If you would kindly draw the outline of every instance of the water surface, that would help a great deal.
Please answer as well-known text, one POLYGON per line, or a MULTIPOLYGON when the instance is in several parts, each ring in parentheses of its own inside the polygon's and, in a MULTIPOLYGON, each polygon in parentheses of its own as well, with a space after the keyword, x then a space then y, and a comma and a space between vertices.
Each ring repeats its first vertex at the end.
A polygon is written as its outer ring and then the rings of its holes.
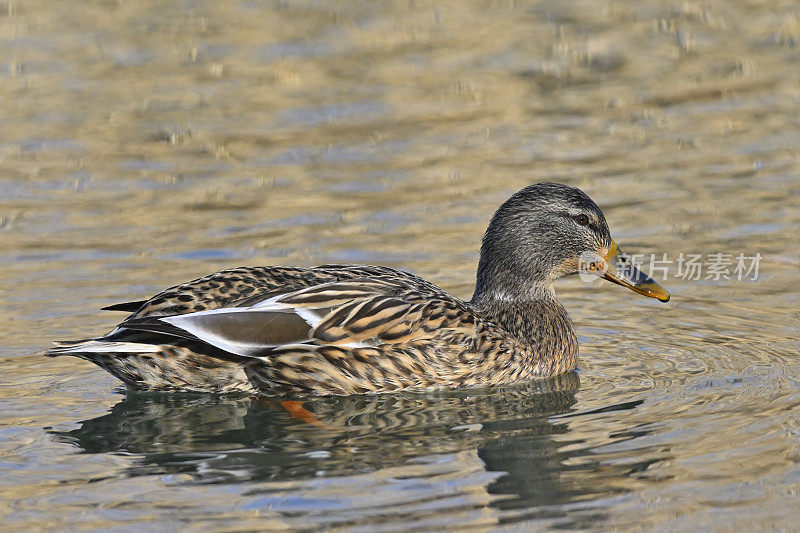
POLYGON ((0 3, 0 462, 0 517, 8 530, 111 529, 269 530, 338 527, 358 531, 450 528, 685 529, 795 528, 800 516, 800 312, 800 119, 800 10, 792 2, 516 2, 402 3, 308 2, 52 3, 32 1, 0 3), (264 264, 377 263, 408 269, 463 297, 470 297, 481 234, 495 207, 519 188, 546 179, 580 186, 602 206, 616 239, 626 251, 663 259, 672 302, 664 305, 609 284, 564 280, 556 288, 575 321, 582 345, 579 372, 550 381, 462 391, 319 399, 307 403, 319 425, 292 418, 277 399, 125 393, 113 378, 80 359, 40 357, 50 340, 103 334, 121 317, 97 309, 227 267, 264 264), (737 276, 736 257, 760 254, 758 276, 737 276), (678 270, 678 258, 700 254, 704 271, 695 279, 678 270), (730 262, 721 276, 709 271, 712 253, 730 262))

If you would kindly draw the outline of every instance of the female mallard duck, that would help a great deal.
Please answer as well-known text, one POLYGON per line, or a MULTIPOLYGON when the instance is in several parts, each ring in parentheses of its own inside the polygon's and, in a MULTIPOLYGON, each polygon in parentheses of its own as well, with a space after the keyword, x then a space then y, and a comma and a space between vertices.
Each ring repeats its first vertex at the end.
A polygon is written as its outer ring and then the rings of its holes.
POLYGON ((508 199, 495 213, 483 238, 474 295, 470 301, 463 301, 415 275, 388 267, 355 265, 328 265, 310 268, 284 267, 243 267, 222 271, 165 290, 148 300, 113 305, 104 309, 133 313, 107 335, 94 339, 59 343, 47 355, 75 355, 95 363, 135 389, 184 391, 343 394, 476 385, 495 385, 572 371, 577 365, 578 343, 570 318, 554 293, 554 280, 586 270, 641 294, 667 302, 670 294, 631 264, 612 239, 605 218, 595 203, 579 189, 555 183, 542 183, 528 186, 508 199))

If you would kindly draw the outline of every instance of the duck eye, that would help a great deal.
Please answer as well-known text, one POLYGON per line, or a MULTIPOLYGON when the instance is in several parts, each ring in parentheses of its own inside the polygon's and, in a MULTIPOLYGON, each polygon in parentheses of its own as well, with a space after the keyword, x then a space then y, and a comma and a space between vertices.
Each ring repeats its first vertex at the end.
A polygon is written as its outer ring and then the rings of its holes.
POLYGON ((576 222, 580 225, 583 226, 587 226, 589 223, 589 219, 587 215, 583 214, 580 214, 575 217, 576 222))

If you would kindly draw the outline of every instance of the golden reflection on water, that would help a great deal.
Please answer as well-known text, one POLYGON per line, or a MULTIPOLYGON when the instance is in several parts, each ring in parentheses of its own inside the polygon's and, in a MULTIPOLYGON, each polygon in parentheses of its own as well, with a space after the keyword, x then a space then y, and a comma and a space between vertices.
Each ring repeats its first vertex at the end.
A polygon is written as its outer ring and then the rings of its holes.
MULTIPOLYGON (((326 523, 318 513, 304 522, 281 522, 294 511, 274 485, 231 484, 240 504, 210 485, 184 485, 183 473, 155 474, 150 451, 131 451, 145 458, 128 458, 118 444, 82 455, 41 428, 67 432, 110 413, 124 426, 139 421, 136 401, 111 393, 117 383, 84 361, 39 357, 49 340, 98 334, 116 319, 96 309, 117 301, 142 298, 174 283, 239 264, 379 263, 407 268, 464 297, 471 293, 479 242, 489 215, 510 193, 534 181, 554 179, 581 187, 602 206, 616 240, 628 253, 762 254, 757 281, 680 279, 673 263, 665 285, 674 297, 666 307, 606 284, 564 280, 558 290, 575 321, 582 343, 581 386, 558 419, 530 412, 526 428, 481 429, 445 451, 420 442, 418 464, 396 451, 350 477, 323 453, 338 451, 309 428, 289 427, 304 434, 312 453, 289 484, 307 512, 321 493, 339 497, 363 486, 381 497, 360 502, 360 511, 328 509, 340 524, 378 524, 378 503, 398 511, 385 521, 413 519, 429 527, 526 519, 535 525, 703 527, 711 524, 789 527, 797 522, 799 381, 798 342, 800 176, 800 11, 792 2, 506 2, 412 3, 148 2, 83 4, 0 2, 0 322, 2 458, 0 509, 7 524, 48 529, 64 522, 94 527, 193 518, 208 527, 309 527, 326 523), (579 489, 555 503, 536 498, 536 482, 492 473, 520 469, 524 462, 547 465, 553 486, 602 487, 595 495, 579 489), (438 475, 412 506, 391 489, 394 477, 421 478, 424 471, 438 475), (473 495, 470 506, 443 503, 436 520, 424 509, 452 481, 455 493, 473 495), (156 512, 145 494, 157 495, 172 515, 156 512), (254 514, 272 504, 281 511, 260 520, 254 514), (512 440, 484 453, 492 438, 512 440), (131 513, 85 510, 130 507, 131 513), (551 448, 559 458, 536 463, 551 448), (316 460, 321 478, 306 475, 316 460)), ((449 418, 453 403, 434 402, 425 409, 475 428, 503 414, 505 397, 487 391, 474 393, 496 411, 471 411, 449 418)), ((370 443, 390 450, 426 421, 399 417, 370 443)), ((146 400, 182 422, 192 409, 146 400)), ((194 440, 172 434, 178 451, 201 452, 194 440)), ((365 413, 391 409, 381 402, 353 403, 365 413)), ((205 411, 211 433, 227 430, 205 411)), ((247 453, 250 460, 270 461, 270 454, 247 453)))

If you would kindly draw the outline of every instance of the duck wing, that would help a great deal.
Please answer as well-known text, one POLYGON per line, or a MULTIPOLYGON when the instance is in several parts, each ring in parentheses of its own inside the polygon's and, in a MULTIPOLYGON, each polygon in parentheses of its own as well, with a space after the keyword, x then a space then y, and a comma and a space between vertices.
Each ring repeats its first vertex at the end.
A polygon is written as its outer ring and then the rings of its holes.
POLYGON ((233 354, 250 357, 262 357, 278 347, 301 344, 312 345, 334 345, 353 348, 400 342, 412 338, 416 334, 429 333, 440 325, 446 314, 441 302, 409 299, 407 293, 388 283, 366 279, 354 279, 345 281, 328 283, 276 295, 251 305, 226 307, 168 316, 131 317, 119 325, 120 330, 132 330, 200 341, 233 354))
POLYGON ((177 315, 234 306, 250 306, 278 295, 331 282, 360 279, 382 281, 403 289, 433 296, 439 296, 448 294, 431 283, 407 272, 387 267, 367 265, 324 265, 310 268, 294 267, 241 267, 217 272, 164 290, 147 300, 120 303, 104 307, 104 310, 132 312, 128 319, 177 315))
POLYGON ((317 272, 311 268, 287 267, 239 267, 218 272, 165 289, 148 300, 129 302, 108 306, 104 310, 127 311, 133 313, 127 319, 177 315, 240 305, 248 305, 278 294, 289 292, 318 284, 337 280, 337 277, 326 272, 317 272))
POLYGON ((327 265, 310 269, 275 267, 262 267, 224 271, 165 290, 146 302, 104 340, 126 340, 133 332, 140 338, 149 332, 162 343, 165 336, 186 341, 199 341, 232 354, 248 357, 263 357, 276 348, 291 345, 334 345, 350 348, 402 342, 433 331, 446 320, 466 311, 463 304, 432 284, 405 272, 384 267, 352 265, 327 265))

